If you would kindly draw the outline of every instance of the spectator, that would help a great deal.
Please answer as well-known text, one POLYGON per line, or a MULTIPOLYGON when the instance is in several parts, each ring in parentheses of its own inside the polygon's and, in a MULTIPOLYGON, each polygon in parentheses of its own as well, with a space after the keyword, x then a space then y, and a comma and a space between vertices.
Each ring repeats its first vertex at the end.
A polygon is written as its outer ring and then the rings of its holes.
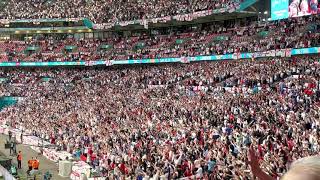
POLYGON ((318 91, 319 71, 318 56, 297 57, 295 61, 290 58, 276 58, 252 61, 245 60, 183 64, 165 64, 160 66, 110 67, 106 70, 93 68, 84 70, 80 69, 30 70, 7 69, 0 73, 11 80, 1 86, 2 94, 24 97, 23 101, 0 112, 0 120, 14 128, 24 127, 26 133, 34 135, 52 143, 57 149, 80 155, 80 159, 89 162, 93 169, 102 169, 107 177, 146 178, 195 178, 210 179, 251 178, 249 164, 245 164, 250 145, 257 147, 259 163, 262 170, 275 179, 284 175, 294 161, 306 156, 313 156, 319 154, 319 100, 316 93, 305 93, 318 91), (43 81, 41 77, 50 77, 50 81, 43 81))

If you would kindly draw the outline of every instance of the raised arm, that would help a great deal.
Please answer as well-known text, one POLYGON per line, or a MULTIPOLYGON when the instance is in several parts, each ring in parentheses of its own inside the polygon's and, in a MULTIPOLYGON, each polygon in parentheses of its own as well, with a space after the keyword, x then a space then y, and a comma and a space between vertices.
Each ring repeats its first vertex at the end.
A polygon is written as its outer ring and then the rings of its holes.
POLYGON ((251 171, 255 177, 259 178, 261 180, 276 180, 274 179, 269 175, 263 171, 260 167, 259 160, 258 162, 258 157, 256 156, 256 152, 253 148, 253 146, 251 146, 249 150, 249 155, 248 155, 249 157, 248 162, 251 168, 251 171))

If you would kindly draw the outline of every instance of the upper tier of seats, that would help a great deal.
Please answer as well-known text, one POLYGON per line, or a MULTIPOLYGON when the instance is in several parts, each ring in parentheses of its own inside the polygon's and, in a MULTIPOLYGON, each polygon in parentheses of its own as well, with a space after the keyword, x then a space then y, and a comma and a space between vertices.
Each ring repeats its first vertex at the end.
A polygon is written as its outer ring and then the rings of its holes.
POLYGON ((46 38, 42 37, 25 42, 13 41, 0 42, 0 61, 55 61, 86 60, 90 61, 100 59, 117 60, 176 57, 207 55, 217 55, 233 53, 250 52, 254 52, 288 48, 300 48, 315 47, 320 45, 319 36, 320 29, 318 25, 320 20, 318 16, 311 16, 277 22, 270 22, 263 25, 253 22, 245 26, 241 26, 234 24, 220 26, 216 24, 204 26, 200 29, 192 30, 192 28, 182 31, 173 31, 168 34, 160 34, 156 35, 152 34, 140 33, 125 37, 115 33, 111 37, 104 39, 83 39, 77 40, 72 38, 62 39, 57 39, 53 37, 46 38))
POLYGON ((147 0, 89 0, 67 0, 69 1, 61 0, 26 0, 22 1, 4 0, 0 7, 2 9, 0 12, 0 19, 28 19, 51 18, 77 18, 84 17, 89 19, 96 23, 105 23, 117 21, 127 21, 141 19, 148 19, 169 16, 191 13, 206 10, 212 10, 227 7, 232 7, 240 2, 242 0, 147 0))

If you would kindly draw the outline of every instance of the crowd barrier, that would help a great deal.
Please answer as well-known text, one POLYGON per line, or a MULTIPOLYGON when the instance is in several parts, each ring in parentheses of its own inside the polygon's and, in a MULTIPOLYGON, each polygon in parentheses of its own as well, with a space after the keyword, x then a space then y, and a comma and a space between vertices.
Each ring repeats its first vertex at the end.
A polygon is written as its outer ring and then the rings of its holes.
POLYGON ((9 173, 11 172, 7 172, 9 171, 0 165, 0 172, 1 176, 0 177, 2 176, 4 179, 5 180, 17 180, 9 173))
POLYGON ((166 63, 175 63, 179 62, 184 63, 202 61, 211 61, 226 60, 249 59, 255 58, 274 57, 289 57, 299 55, 317 54, 320 53, 320 47, 310 47, 312 48, 289 49, 274 50, 262 52, 248 53, 238 53, 222 55, 204 56, 187 57, 173 58, 159 58, 151 59, 129 60, 109 60, 87 61, 75 61, 53 62, 0 62, 0 67, 37 67, 58 66, 100 66, 102 65, 107 66, 118 65, 139 64, 143 64, 166 63))
MULTIPOLYGON (((42 155, 48 159, 56 163, 60 160, 64 160, 68 157, 70 159, 72 159, 72 155, 69 153, 65 151, 55 151, 57 150, 51 148, 47 148, 50 143, 43 140, 37 137, 33 136, 26 135, 24 136, 23 137, 23 144, 30 146, 30 148, 39 153, 41 152, 41 147, 43 147, 42 150, 42 155)), ((84 179, 84 175, 87 179, 92 180, 99 180, 101 179, 93 178, 87 178, 90 177, 90 166, 86 163, 82 161, 77 161, 79 162, 73 162, 72 173, 71 171, 70 179, 73 180, 80 180, 84 179)), ((5 125, 1 125, 0 128, 0 133, 3 134, 8 135, 10 130, 12 132, 12 136, 15 137, 18 143, 21 143, 20 134, 21 136, 22 131, 18 129, 12 128, 9 127, 5 125)), ((0 172, 2 172, 1 167, 0 168, 0 172)))

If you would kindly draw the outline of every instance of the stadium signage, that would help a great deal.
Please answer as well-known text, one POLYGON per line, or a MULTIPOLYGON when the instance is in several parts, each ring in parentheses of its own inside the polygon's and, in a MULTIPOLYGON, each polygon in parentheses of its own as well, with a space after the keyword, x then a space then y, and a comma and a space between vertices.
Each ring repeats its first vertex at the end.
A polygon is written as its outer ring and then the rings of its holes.
POLYGON ((50 22, 77 22, 83 20, 83 18, 55 18, 51 19, 18 19, 14 20, 4 19, 0 19, 0 24, 18 23, 33 23, 50 22))
POLYGON ((176 58, 165 58, 151 59, 129 60, 109 60, 87 61, 82 61, 48 62, 0 62, 0 67, 37 67, 58 66, 97 66, 101 65, 106 66, 118 65, 137 64, 170 63, 185 63, 201 61, 213 61, 224 60, 247 59, 268 57, 290 57, 295 55, 299 55, 316 54, 320 53, 320 47, 314 47, 310 48, 292 49, 273 50, 264 52, 246 53, 241 53, 221 55, 207 56, 186 57, 176 58))
POLYGON ((303 16, 313 15, 318 14, 320 13, 319 8, 318 0, 301 0, 303 1, 297 0, 271 0, 271 20, 276 20, 289 18, 293 18, 303 16))

